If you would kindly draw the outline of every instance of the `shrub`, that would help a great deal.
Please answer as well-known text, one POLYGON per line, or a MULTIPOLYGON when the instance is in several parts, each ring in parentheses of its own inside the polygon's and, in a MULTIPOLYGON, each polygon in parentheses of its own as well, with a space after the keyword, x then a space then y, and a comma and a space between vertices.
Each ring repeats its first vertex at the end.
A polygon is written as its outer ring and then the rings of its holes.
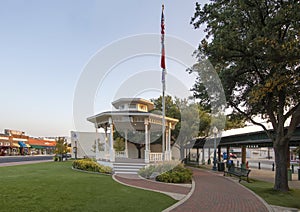
POLYGON ((143 168, 139 170, 139 174, 143 177, 148 179, 154 176, 157 181, 169 183, 190 183, 192 179, 192 172, 191 170, 186 168, 181 164, 176 163, 172 162, 168 162, 170 163, 165 163, 161 164, 151 165, 147 167, 143 168))
POLYGON ((190 183, 192 179, 192 172, 190 169, 186 168, 181 164, 179 164, 173 169, 159 175, 156 178, 157 181, 169 183, 190 183))
POLYGON ((99 164, 95 161, 93 159, 87 158, 86 159, 82 159, 73 161, 72 166, 73 168, 88 171, 103 173, 107 173, 108 174, 112 173, 112 168, 107 166, 104 166, 99 164))

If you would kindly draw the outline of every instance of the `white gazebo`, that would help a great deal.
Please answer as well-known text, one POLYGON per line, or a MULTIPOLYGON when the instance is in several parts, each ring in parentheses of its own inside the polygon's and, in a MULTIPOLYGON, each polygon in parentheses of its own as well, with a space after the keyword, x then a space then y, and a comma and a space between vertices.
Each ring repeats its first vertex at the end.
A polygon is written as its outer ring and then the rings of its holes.
POLYGON ((112 102, 112 104, 116 110, 103 112, 86 119, 93 123, 97 132, 101 127, 105 132, 105 139, 98 141, 99 142, 96 146, 96 160, 101 162, 102 161, 113 164, 117 160, 121 158, 123 160, 138 159, 143 160, 146 164, 161 161, 168 161, 172 159, 171 146, 171 133, 178 121, 177 119, 165 117, 165 134, 166 135, 161 135, 162 129, 162 115, 149 112, 154 109, 154 104, 147 100, 139 98, 122 98, 112 102), (114 133, 116 131, 124 137, 125 141, 125 151, 115 151, 114 146, 114 133), (139 154, 140 158, 137 157, 137 148, 134 147, 136 141, 144 147, 140 148, 143 149, 142 154, 139 154), (137 133, 140 135, 138 140, 133 140, 127 135, 137 133), (165 139, 156 140, 157 138, 150 137, 154 134, 160 137, 165 136, 165 139), (165 140, 165 143, 164 143, 160 140, 165 140))

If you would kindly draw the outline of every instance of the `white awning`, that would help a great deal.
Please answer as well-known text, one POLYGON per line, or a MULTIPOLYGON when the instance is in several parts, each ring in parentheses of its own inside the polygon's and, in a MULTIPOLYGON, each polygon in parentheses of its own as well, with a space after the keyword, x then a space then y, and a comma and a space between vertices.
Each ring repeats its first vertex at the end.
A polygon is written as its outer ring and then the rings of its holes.
POLYGON ((18 138, 13 138, 14 141, 28 141, 28 139, 18 138))

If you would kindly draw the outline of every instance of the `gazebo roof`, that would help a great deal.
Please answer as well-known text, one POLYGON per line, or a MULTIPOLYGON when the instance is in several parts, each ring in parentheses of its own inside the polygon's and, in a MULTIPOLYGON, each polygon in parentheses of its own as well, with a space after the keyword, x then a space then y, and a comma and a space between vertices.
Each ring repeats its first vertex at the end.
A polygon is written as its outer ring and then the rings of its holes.
POLYGON ((112 101, 112 105, 117 109, 120 105, 127 104, 142 104, 147 105, 148 109, 148 111, 149 111, 154 109, 154 105, 151 101, 140 98, 121 98, 117 100, 116 99, 113 103, 112 101))
MULTIPOLYGON (((152 127, 152 129, 162 129, 157 127, 162 125, 162 115, 154 114, 149 112, 135 111, 106 111, 93 116, 87 118, 88 121, 94 123, 98 128, 101 127, 108 126, 109 120, 109 118, 112 118, 113 123, 125 129, 128 128, 132 128, 132 127, 140 129, 144 129, 144 122, 145 118, 148 118, 148 122, 152 127)), ((171 118, 169 117, 165 117, 166 123, 171 123, 173 129, 178 121, 178 119, 171 118)))

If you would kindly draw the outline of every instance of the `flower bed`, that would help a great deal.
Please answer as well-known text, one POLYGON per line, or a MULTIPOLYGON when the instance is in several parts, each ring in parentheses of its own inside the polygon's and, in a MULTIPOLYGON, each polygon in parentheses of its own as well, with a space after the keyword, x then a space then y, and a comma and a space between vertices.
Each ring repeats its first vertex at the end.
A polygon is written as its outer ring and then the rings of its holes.
POLYGON ((139 171, 139 175, 140 175, 145 178, 150 179, 154 179, 161 182, 172 183, 191 183, 192 179, 192 172, 189 168, 185 168, 183 164, 167 163, 162 163, 164 164, 152 165, 151 165, 145 168, 143 168, 139 171))
POLYGON ((95 161, 91 159, 87 158, 88 159, 82 159, 73 161, 72 166, 73 168, 82 170, 96 172, 110 174, 112 173, 112 168, 107 166, 104 166, 99 164, 95 161))

